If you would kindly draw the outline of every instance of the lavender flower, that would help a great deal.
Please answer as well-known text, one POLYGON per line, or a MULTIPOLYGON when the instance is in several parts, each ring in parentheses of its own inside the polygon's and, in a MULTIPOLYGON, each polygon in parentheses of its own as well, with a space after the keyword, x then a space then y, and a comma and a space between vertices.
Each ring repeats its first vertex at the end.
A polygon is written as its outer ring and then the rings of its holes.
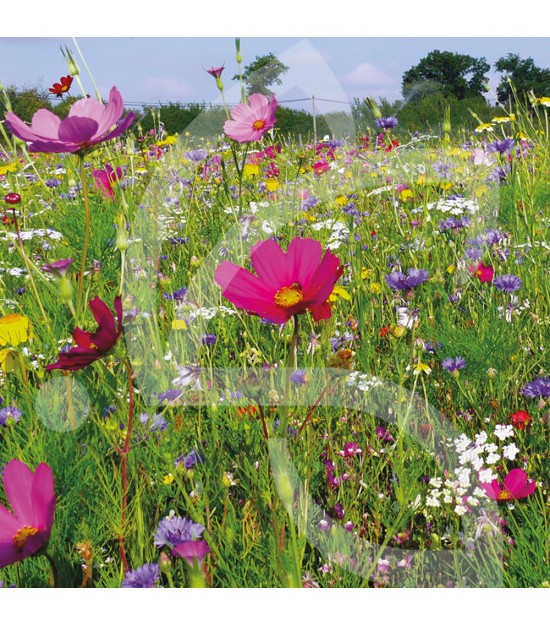
POLYGON ((377 126, 383 129, 391 129, 397 127, 398 123, 398 119, 392 115, 388 117, 381 117, 376 119, 375 122, 377 126))
POLYGON ((155 587, 160 577, 160 572, 159 565, 151 563, 149 564, 145 564, 137 569, 129 571, 125 574, 124 580, 122 581, 121 588, 151 588, 155 587))
POLYGON ((546 398, 550 397, 550 376, 546 377, 539 377, 532 381, 526 384, 521 390, 521 392, 525 397, 534 398, 540 397, 541 398, 546 398))
POLYGON ((503 291, 507 293, 510 293, 519 289, 521 285, 521 281, 519 277, 509 274, 505 274, 494 279, 494 286, 498 289, 503 291))
POLYGON ((390 273, 384 277, 389 287, 396 290, 410 290, 426 281, 430 273, 426 270, 413 268, 408 270, 407 275, 399 271, 390 273))
POLYGON ((466 363, 463 357, 458 356, 454 358, 447 358, 443 360, 441 364, 443 368, 452 374, 454 374, 460 370, 465 368, 466 363))
POLYGON ((184 157, 189 160, 197 162, 206 159, 208 155, 207 151, 204 149, 194 149, 184 153, 184 157))
POLYGON ((168 546, 173 547, 183 542, 198 539, 201 535, 205 528, 201 524, 193 522, 183 517, 171 515, 166 517, 159 522, 154 538, 154 543, 157 547, 168 546))

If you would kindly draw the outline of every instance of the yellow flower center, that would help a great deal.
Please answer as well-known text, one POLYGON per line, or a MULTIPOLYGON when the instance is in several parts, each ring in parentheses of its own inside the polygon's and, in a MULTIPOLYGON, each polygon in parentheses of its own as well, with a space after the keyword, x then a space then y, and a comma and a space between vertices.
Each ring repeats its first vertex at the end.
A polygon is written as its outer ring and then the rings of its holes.
POLYGON ((502 491, 498 493, 497 498, 498 500, 505 501, 511 500, 512 498, 511 494, 507 491, 506 490, 502 490, 502 491))
POLYGON ((260 130, 266 126, 265 121, 260 119, 261 120, 258 120, 254 121, 253 125, 252 125, 255 130, 260 130))
POLYGON ((284 309, 292 307, 299 303, 303 300, 303 295, 301 287, 298 283, 295 283, 291 286, 287 286, 282 288, 275 293, 274 300, 276 305, 284 309))
POLYGON ((98 350, 98 346, 92 342, 89 343, 89 348, 96 350, 98 350))
POLYGON ((37 534, 39 531, 38 529, 31 526, 26 525, 17 531, 17 533, 13 537, 13 541, 16 546, 18 550, 23 550, 28 538, 37 534))

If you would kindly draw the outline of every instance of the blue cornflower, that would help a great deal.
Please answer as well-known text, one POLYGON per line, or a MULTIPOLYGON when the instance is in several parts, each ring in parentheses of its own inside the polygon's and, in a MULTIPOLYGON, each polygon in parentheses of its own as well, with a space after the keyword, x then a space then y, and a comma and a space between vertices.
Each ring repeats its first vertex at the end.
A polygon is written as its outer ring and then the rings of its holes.
POLYGON ((465 368, 466 364, 465 359, 462 357, 458 356, 454 358, 447 358, 443 360, 441 364, 443 368, 452 374, 458 373, 458 371, 465 368))
POLYGON ((390 288, 397 290, 409 290, 423 283, 428 279, 429 273, 427 270, 413 268, 408 270, 407 275, 399 271, 391 273, 385 276, 385 279, 390 288))
POLYGON ((505 292, 510 293, 515 291, 519 289, 521 285, 521 280, 519 277, 509 274, 505 274, 494 279, 493 283, 496 288, 505 292))
POLYGON ((151 588, 155 587, 160 578, 160 570, 158 564, 151 563, 149 564, 145 564, 134 570, 128 571, 125 575, 120 588, 151 588))
POLYGON ((0 426, 6 426, 8 420, 12 420, 18 423, 22 414, 21 410, 14 406, 7 406, 4 408, 0 409, 0 426))
POLYGON ((374 120, 377 126, 383 129, 391 129, 397 127, 398 123, 398 119, 394 116, 387 117, 381 117, 374 120))
POLYGON ((154 538, 154 543, 157 547, 168 546, 173 547, 183 542, 198 539, 205 529, 205 527, 186 518, 172 515, 166 517, 159 522, 154 538))
POLYGON ((550 376, 546 377, 539 377, 532 381, 528 383, 521 389, 521 393, 525 396, 530 398, 534 398, 538 397, 542 398, 546 398, 550 397, 550 376))
POLYGON ((187 455, 181 456, 175 462, 176 466, 182 462, 187 470, 191 470, 197 464, 201 464, 205 461, 200 454, 196 450, 192 449, 187 455))
POLYGON ((215 344, 217 339, 217 335, 215 334, 204 334, 201 339, 201 343, 204 345, 213 345, 215 344))
POLYGON ((290 381, 298 385, 305 385, 307 381, 307 374, 305 370, 301 369, 297 369, 290 374, 290 381))
POLYGON ((189 160, 197 162, 206 159, 208 155, 207 151, 204 149, 195 149, 188 151, 184 152, 184 157, 189 160))
POLYGON ((486 146, 486 151, 490 153, 497 152, 501 154, 509 153, 514 145, 514 140, 511 138, 507 138, 503 140, 496 140, 486 146))
POLYGON ((188 291, 186 287, 182 287, 171 294, 167 293, 163 293, 163 297, 168 300, 183 301, 184 301, 186 295, 188 291))

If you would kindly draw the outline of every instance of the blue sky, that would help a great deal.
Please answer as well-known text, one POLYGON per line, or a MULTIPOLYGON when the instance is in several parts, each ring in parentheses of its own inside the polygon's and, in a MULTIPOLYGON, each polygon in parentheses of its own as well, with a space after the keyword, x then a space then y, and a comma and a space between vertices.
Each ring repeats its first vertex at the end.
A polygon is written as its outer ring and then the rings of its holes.
MULTIPOLYGON (((56 0, 55 10, 28 10, 24 20, 19 19, 13 3, 3 8, 3 24, 10 24, 9 37, 0 38, 0 82, 7 86, 39 86, 46 89, 68 71, 59 46, 76 47, 70 35, 75 36, 102 95, 106 96, 111 86, 116 84, 128 104, 169 102, 217 102, 219 94, 212 79, 204 69, 225 63, 224 80, 228 102, 239 100, 238 89, 231 79, 236 72, 234 36, 241 35, 244 65, 258 56, 272 51, 290 67, 282 86, 274 88, 279 100, 316 97, 319 111, 350 109, 345 103, 356 97, 399 99, 402 74, 433 49, 447 50, 485 58, 491 64, 490 85, 495 89, 499 78, 493 68, 495 61, 509 52, 532 58, 538 66, 550 67, 550 38, 533 36, 546 33, 545 20, 515 20, 503 0, 498 11, 475 0, 465 0, 443 15, 440 2, 431 0, 358 10, 342 1, 325 5, 282 0, 269 4, 233 3, 211 0, 206 3, 175 4, 166 0, 155 0, 130 10, 127 4, 101 0, 86 6, 86 12, 74 13, 74 5, 56 0)), ((82 66, 81 76, 87 93, 94 94, 91 82, 82 66)), ((308 108, 311 103, 295 104, 308 108)))

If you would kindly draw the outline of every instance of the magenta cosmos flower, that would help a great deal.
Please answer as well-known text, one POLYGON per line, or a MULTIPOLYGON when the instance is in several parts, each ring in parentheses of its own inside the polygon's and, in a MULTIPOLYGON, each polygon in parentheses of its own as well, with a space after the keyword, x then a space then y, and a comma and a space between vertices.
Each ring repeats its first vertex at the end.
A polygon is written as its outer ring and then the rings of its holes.
POLYGON ((181 543, 174 547, 171 554, 186 560, 190 566, 194 566, 194 561, 196 560, 199 567, 201 566, 205 556, 209 553, 210 549, 205 540, 189 540, 181 543))
POLYGON ((124 108, 122 98, 117 88, 113 87, 110 92, 108 104, 106 105, 92 98, 86 98, 79 100, 72 105, 67 118, 63 120, 46 109, 40 109, 33 115, 31 127, 12 112, 8 112, 6 116, 6 125, 12 133, 20 139, 29 143, 29 149, 34 152, 61 153, 72 153, 84 151, 98 144, 117 137, 127 130, 135 118, 135 113, 130 113, 121 120, 124 108))
POLYGON ((498 480, 494 480, 490 483, 482 483, 481 486, 485 491, 488 497, 494 500, 501 501, 510 501, 528 497, 533 493, 536 487, 536 482, 528 478, 524 470, 516 468, 510 471, 504 480, 503 487, 499 484, 498 480))
POLYGON ((34 473, 21 461, 14 459, 7 464, 4 473, 4 485, 7 498, 12 512, 0 504, 0 568, 26 558, 36 553, 48 542, 53 522, 56 503, 56 498, 54 492, 54 480, 51 468, 46 463, 39 464, 34 473))
POLYGON ((71 370, 78 370, 84 368, 107 354, 120 337, 122 330, 122 304, 120 296, 115 297, 114 306, 117 317, 116 324, 114 315, 106 304, 97 296, 88 304, 98 325, 98 329, 94 333, 88 332, 76 327, 73 332, 73 338, 77 346, 58 353, 58 362, 47 365, 46 370, 50 371, 54 369, 71 370))
POLYGON ((231 111, 232 120, 227 120, 224 125, 224 130, 227 136, 241 143, 259 141, 267 131, 273 128, 276 121, 275 112, 278 104, 274 95, 269 101, 266 96, 262 94, 252 94, 249 98, 249 105, 245 104, 240 104, 234 107, 231 111))
POLYGON ((228 261, 223 261, 215 270, 215 280, 223 290, 223 295, 236 306, 276 324, 284 324, 294 315, 310 310, 315 321, 331 317, 331 309, 328 300, 337 281, 343 273, 343 269, 338 258, 329 251, 323 252, 320 242, 310 239, 295 238, 290 243, 286 254, 274 240, 261 241, 255 244, 251 251, 251 261, 257 275, 250 272, 228 261))
POLYGON ((95 180, 97 188, 98 188, 105 199, 112 201, 114 200, 114 187, 123 177, 123 172, 121 166, 114 169, 111 165, 106 164, 104 169, 99 169, 93 170, 92 174, 95 180))

